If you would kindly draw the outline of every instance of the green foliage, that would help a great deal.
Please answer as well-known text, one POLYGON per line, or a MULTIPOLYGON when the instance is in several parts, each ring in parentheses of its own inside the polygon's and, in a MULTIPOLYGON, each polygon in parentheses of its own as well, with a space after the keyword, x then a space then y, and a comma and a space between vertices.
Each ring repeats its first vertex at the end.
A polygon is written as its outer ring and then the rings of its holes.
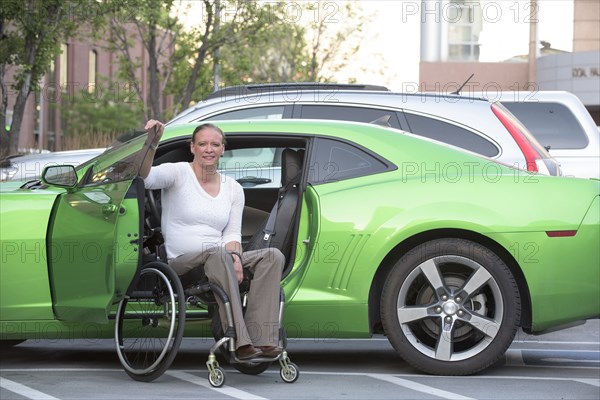
POLYGON ((178 101, 184 92, 191 89, 191 99, 198 101, 204 98, 213 91, 214 85, 213 69, 215 61, 219 64, 220 86, 226 86, 256 82, 281 82, 306 80, 308 73, 308 57, 303 27, 291 21, 286 2, 238 2, 221 0, 221 17, 219 28, 215 30, 215 2, 206 2, 202 14, 204 18, 198 20, 198 25, 179 36, 174 58, 177 63, 174 68, 173 79, 167 87, 168 93, 175 94, 178 112, 189 106, 183 101, 178 101), (189 81, 193 78, 193 70, 200 63, 195 85, 189 85, 189 81), (207 53, 201 58, 203 49, 207 53), (215 57, 217 49, 219 56, 215 57))
POLYGON ((72 137, 86 135, 103 135, 129 131, 140 127, 143 116, 142 103, 138 101, 137 97, 129 95, 118 89, 118 85, 111 85, 98 86, 93 94, 83 91, 70 98, 60 102, 61 116, 64 123, 63 132, 66 136, 72 137))
POLYGON ((49 70, 51 63, 60 52, 60 45, 73 35, 82 21, 92 26, 101 17, 102 11, 92 15, 88 12, 90 5, 97 5, 100 11, 104 3, 86 0, 3 0, 0 3, 0 85, 3 96, 0 106, 0 155, 6 155, 17 151, 19 134, 27 98, 32 90, 37 90, 42 76, 49 70), (11 127, 7 129, 7 110, 8 106, 7 95, 9 91, 18 94, 14 103, 11 127), (7 81, 8 73, 12 73, 11 82, 7 81))

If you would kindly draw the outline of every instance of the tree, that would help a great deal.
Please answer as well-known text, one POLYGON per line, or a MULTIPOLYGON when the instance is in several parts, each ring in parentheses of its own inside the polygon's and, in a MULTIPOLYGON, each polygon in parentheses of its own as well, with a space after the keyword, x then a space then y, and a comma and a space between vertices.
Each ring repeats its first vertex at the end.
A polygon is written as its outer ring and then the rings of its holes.
MULTIPOLYGON (((203 98, 214 89, 214 81, 211 69, 215 60, 215 52, 221 54, 222 59, 216 60, 220 65, 221 74, 226 77, 231 76, 227 70, 227 66, 237 67, 243 64, 244 57, 249 57, 253 49, 265 48, 265 42, 274 45, 275 41, 266 39, 275 37, 272 32, 277 31, 284 20, 283 15, 286 2, 228 1, 214 1, 204 0, 202 4, 201 19, 198 24, 181 38, 174 58, 180 62, 176 69, 175 78, 169 92, 175 94, 176 112, 188 108, 193 99, 203 98), (238 58, 241 62, 230 64, 231 58, 238 58)), ((242 80, 244 72, 252 72, 252 67, 240 70, 236 68, 238 81, 242 80)))
POLYGON ((48 70, 52 61, 60 52, 60 45, 68 37, 74 33, 80 21, 84 19, 88 22, 89 14, 81 12, 87 5, 87 0, 1 0, 0 5, 0 88, 1 92, 0 113, 0 158, 17 152, 19 135, 27 99, 31 92, 38 89, 40 79, 48 70), (12 121, 7 130, 8 91, 15 91, 17 95, 12 112, 12 121), (12 81, 8 82, 9 74, 12 74, 12 81))
POLYGON ((362 31, 367 19, 362 12, 359 2, 345 1, 337 2, 318 0, 306 3, 307 31, 309 46, 310 67, 308 75, 310 81, 319 82, 332 80, 335 74, 347 65, 352 56, 359 50, 363 38, 362 31))
POLYGON ((117 52, 119 65, 119 77, 129 83, 133 92, 136 93, 144 108, 145 119, 164 119, 164 107, 161 103, 161 95, 170 81, 173 73, 173 67, 177 63, 173 60, 175 45, 182 31, 182 26, 172 14, 175 0, 112 0, 112 9, 116 11, 108 19, 108 24, 101 34, 107 38, 110 50, 117 52), (143 66, 140 59, 132 56, 132 48, 135 42, 133 35, 141 42, 147 55, 148 63, 147 72, 149 87, 145 99, 137 72, 143 66), (122 18, 123 13, 118 10, 125 10, 129 18, 122 18))
POLYGON ((223 46, 221 65, 222 79, 229 85, 258 82, 262 83, 279 82, 304 81, 308 79, 308 70, 309 62, 304 28, 294 23, 289 23, 283 20, 272 24, 266 29, 259 31, 253 38, 252 42, 246 43, 235 42, 223 46))

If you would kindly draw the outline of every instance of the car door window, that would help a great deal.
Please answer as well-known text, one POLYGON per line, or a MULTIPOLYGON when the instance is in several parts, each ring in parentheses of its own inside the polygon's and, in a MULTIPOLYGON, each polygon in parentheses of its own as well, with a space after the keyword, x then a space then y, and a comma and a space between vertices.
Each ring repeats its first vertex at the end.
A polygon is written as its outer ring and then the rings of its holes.
POLYGON ((244 187, 279 187, 281 179, 281 149, 273 147, 259 147, 255 148, 249 148, 226 150, 221 159, 219 165, 219 172, 235 179, 244 187))
MULTIPOLYGON (((81 186, 94 185, 105 183, 125 181, 133 179, 139 173, 139 168, 146 154, 143 147, 148 134, 144 134, 125 143, 116 145, 105 152, 103 157, 92 160, 90 168, 91 170, 87 172, 81 186)), ((78 166, 78 169, 85 168, 88 164, 78 166)))
POLYGON ((499 149, 493 143, 476 133, 456 125, 437 119, 421 115, 409 113, 404 113, 411 133, 453 145, 491 158, 499 155, 499 149))
POLYGON ((369 175, 395 169, 395 166, 385 160, 380 159, 366 150, 349 143, 330 139, 319 138, 314 143, 315 153, 311 160, 309 175, 309 183, 316 184, 336 181, 369 175))
POLYGON ((282 119, 284 111, 284 106, 270 106, 266 107, 258 107, 241 109, 225 112, 202 119, 206 121, 225 120, 238 120, 236 119, 245 120, 272 119, 282 119))
POLYGON ((581 125, 569 109, 562 104, 537 102, 503 102, 502 104, 512 112, 529 130, 543 146, 550 146, 550 149, 581 149, 587 147, 588 143, 588 139, 581 125))
POLYGON ((400 125, 395 111, 389 110, 363 107, 349 106, 310 105, 302 105, 299 118, 304 119, 317 119, 336 120, 360 122, 370 123, 383 118, 388 120, 390 126, 400 130, 400 125))

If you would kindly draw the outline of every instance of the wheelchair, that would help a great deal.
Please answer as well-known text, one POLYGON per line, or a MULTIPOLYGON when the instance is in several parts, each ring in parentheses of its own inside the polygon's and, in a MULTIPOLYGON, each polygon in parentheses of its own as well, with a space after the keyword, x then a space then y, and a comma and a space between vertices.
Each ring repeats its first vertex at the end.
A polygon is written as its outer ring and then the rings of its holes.
MULTIPOLYGON (((206 364, 208 371, 208 381, 214 387, 221 387, 225 384, 226 373, 217 360, 216 352, 219 351, 225 360, 241 373, 256 375, 262 373, 274 362, 279 362, 281 379, 287 383, 294 383, 299 377, 299 370, 296 364, 291 362, 286 350, 287 342, 285 331, 282 325, 284 302, 283 289, 280 293, 279 328, 279 346, 284 350, 276 357, 260 357, 242 361, 236 355, 236 336, 230 300, 224 290, 218 285, 209 282, 203 271, 203 267, 198 267, 181 277, 165 262, 164 247, 161 243, 160 232, 155 229, 145 237, 145 247, 154 247, 155 251, 145 255, 143 266, 138 275, 131 284, 126 295, 118 304, 115 319, 115 338, 118 357, 126 373, 136 381, 150 382, 161 376, 174 361, 183 338, 186 321, 199 320, 211 320, 211 331, 216 341, 210 349, 206 364), (224 332, 219 315, 222 311, 226 314, 227 326, 224 332), (218 308, 216 298, 220 299, 224 309, 218 308), (154 244, 146 245, 154 240, 154 244)), ((252 277, 246 276, 240 287, 241 298, 245 299, 252 277)))
MULTIPOLYGON (((206 363, 209 383, 214 387, 222 387, 225 382, 225 371, 220 367, 215 354, 217 350, 234 368, 243 373, 256 375, 262 373, 274 362, 279 362, 281 379, 287 383, 293 383, 299 378, 299 369, 290 359, 286 351, 287 343, 286 333, 282 325, 284 302, 283 290, 280 291, 279 325, 279 346, 284 350, 276 357, 262 357, 241 361, 236 356, 236 336, 230 300, 222 288, 209 282, 200 266, 190 273, 180 277, 165 262, 164 241, 160 232, 160 204, 153 191, 146 190, 146 214, 144 236, 145 261, 141 270, 128 289, 126 296, 119 302, 115 319, 115 337, 118 356, 127 374, 134 380, 148 382, 160 377, 169 367, 175 358, 183 337, 186 321, 197 320, 211 320, 211 330, 216 342, 210 349, 206 363), (226 314, 227 326, 224 332, 219 315, 222 311, 226 314), (220 310, 215 299, 220 299, 224 309, 220 310)), ((267 247, 276 247, 282 250, 287 249, 292 238, 291 230, 298 205, 300 173, 304 152, 287 148, 282 151, 282 173, 278 199, 263 226, 245 246, 245 250, 267 247), (270 235, 265 232, 279 232, 277 242, 265 241, 270 235)), ((250 280, 246 278, 240 286, 241 299, 245 298, 250 280)))

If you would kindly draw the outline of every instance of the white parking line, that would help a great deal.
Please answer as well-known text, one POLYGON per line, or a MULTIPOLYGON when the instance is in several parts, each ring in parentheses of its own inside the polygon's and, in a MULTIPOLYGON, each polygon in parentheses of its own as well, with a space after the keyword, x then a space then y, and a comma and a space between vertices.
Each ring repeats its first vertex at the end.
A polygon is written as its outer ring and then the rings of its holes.
POLYGON ((173 370, 168 370, 165 374, 187 382, 207 388, 228 396, 238 399, 251 400, 267 400, 266 398, 262 397, 237 389, 231 387, 219 388, 212 387, 205 379, 192 374, 181 371, 173 370))
POLYGON ((475 400, 472 398, 463 396, 455 393, 434 388, 430 386, 425 385, 408 380, 400 378, 393 376, 381 374, 368 374, 366 375, 375 379, 381 380, 397 385, 416 391, 428 394, 446 399, 461 400, 475 400))
POLYGON ((600 387, 600 379, 572 379, 575 381, 586 384, 598 387, 600 387))
POLYGON ((0 377, 0 387, 32 400, 59 400, 59 399, 29 387, 13 381, 0 377))

